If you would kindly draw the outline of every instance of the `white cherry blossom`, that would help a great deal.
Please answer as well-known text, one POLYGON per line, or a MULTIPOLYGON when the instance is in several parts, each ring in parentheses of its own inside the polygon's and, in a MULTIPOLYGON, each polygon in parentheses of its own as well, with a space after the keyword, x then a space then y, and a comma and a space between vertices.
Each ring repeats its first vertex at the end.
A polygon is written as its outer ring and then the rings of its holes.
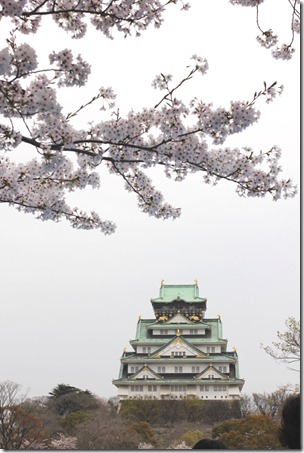
MULTIPOLYGON (((139 208, 144 212, 157 218, 178 218, 181 209, 168 204, 147 173, 147 169, 157 166, 163 168, 166 176, 182 182, 190 173, 201 172, 204 182, 214 184, 224 179, 233 183, 239 196, 262 197, 269 195, 275 200, 296 195, 296 189, 289 179, 279 179, 280 168, 279 161, 281 152, 275 144, 271 149, 257 153, 249 147, 230 148, 224 144, 228 137, 254 125, 261 117, 256 105, 263 99, 268 103, 282 93, 283 87, 276 83, 266 84, 249 100, 232 100, 229 106, 215 106, 197 98, 190 100, 178 99, 179 88, 197 75, 205 75, 208 69, 208 59, 193 54, 184 77, 175 81, 173 75, 161 73, 154 78, 152 85, 158 92, 159 100, 155 105, 121 115, 116 95, 111 87, 101 87, 94 97, 74 111, 67 113, 60 101, 61 87, 80 87, 86 85, 91 67, 80 55, 75 57, 69 48, 50 53, 50 67, 41 68, 35 50, 27 43, 19 42, 20 34, 36 33, 44 15, 51 15, 57 24, 77 39, 85 34, 88 16, 96 28, 110 38, 114 28, 127 36, 133 32, 138 35, 151 24, 160 27, 165 6, 171 3, 180 3, 183 10, 188 8, 182 2, 150 0, 107 2, 92 0, 23 1, 0 0, 1 9, 0 17, 11 18, 14 30, 7 41, 7 46, 0 51, 0 200, 20 210, 34 214, 40 219, 58 221, 66 218, 74 228, 99 229, 105 234, 112 234, 116 228, 113 222, 102 219, 96 212, 86 213, 69 205, 66 194, 89 187, 96 188, 100 187, 99 166, 106 166, 110 173, 123 179, 126 190, 136 194, 139 208), (81 129, 74 125, 74 118, 94 102, 109 116, 102 120, 92 121, 81 129), (27 162, 16 160, 13 155, 16 149, 31 149, 35 156, 27 162)), ((275 58, 285 58, 292 53, 292 49, 283 47, 273 50, 275 58)), ((231 3, 246 6, 257 6, 261 1, 231 0, 231 3)), ((269 31, 264 36, 264 46, 269 47, 274 44, 274 35, 269 31)))

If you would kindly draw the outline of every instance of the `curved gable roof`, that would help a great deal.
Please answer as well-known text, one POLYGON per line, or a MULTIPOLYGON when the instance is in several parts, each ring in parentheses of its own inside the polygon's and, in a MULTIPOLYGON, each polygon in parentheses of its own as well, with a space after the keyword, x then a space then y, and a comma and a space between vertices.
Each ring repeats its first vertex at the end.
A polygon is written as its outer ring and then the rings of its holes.
POLYGON ((175 300, 182 300, 186 302, 192 302, 190 303, 200 302, 204 302, 208 299, 202 298, 198 296, 199 292, 198 287, 195 283, 194 285, 161 285, 160 290, 160 296, 157 298, 151 299, 152 303, 162 302, 160 303, 168 302, 166 303, 172 302, 175 300))

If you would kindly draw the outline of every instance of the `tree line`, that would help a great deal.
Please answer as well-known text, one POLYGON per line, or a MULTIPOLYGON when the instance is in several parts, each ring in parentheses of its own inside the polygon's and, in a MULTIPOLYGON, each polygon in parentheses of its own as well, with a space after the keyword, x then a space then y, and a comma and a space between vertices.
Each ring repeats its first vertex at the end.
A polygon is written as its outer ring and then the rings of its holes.
POLYGON ((260 449, 280 448, 278 437, 279 424, 282 406, 287 397, 299 389, 284 386, 271 393, 244 395, 240 401, 202 401, 196 398, 180 400, 154 401, 135 400, 125 401, 120 406, 117 397, 107 399, 98 397, 88 390, 83 390, 67 384, 59 384, 46 396, 31 399, 22 394, 21 386, 11 381, 2 381, 0 385, 0 448, 7 450, 27 449, 32 450, 42 450, 46 449, 115 450, 191 448, 202 437, 211 437, 223 440, 227 447, 253 449, 257 448, 257 441, 260 449))

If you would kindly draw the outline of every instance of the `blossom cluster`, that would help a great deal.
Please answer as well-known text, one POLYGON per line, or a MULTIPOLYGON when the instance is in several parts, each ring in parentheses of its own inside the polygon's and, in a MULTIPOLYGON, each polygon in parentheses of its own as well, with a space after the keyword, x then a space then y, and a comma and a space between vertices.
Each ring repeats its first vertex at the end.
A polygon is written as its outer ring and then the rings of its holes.
POLYGON ((245 6, 254 7, 262 3, 265 0, 229 0, 231 4, 245 6))
POLYGON ((88 174, 83 168, 73 172, 72 163, 58 152, 55 156, 45 156, 42 162, 37 159, 33 159, 25 164, 16 164, 6 156, 0 156, 0 189, 1 202, 10 204, 25 212, 35 213, 39 219, 57 221, 62 218, 66 218, 74 228, 96 229, 100 229, 103 233, 108 234, 113 233, 115 229, 115 225, 109 221, 104 221, 94 212, 87 214, 76 208, 71 208, 67 203, 65 199, 65 192, 74 190, 83 186, 96 185, 96 179, 100 180, 97 174, 88 174))
POLYGON ((274 34, 272 30, 271 29, 262 33, 262 35, 258 36, 257 37, 257 41, 264 47, 268 49, 278 43, 278 36, 274 34))
POLYGON ((26 43, 22 44, 18 46, 14 44, 16 43, 12 41, 10 43, 10 47, 6 47, 0 50, 0 75, 9 76, 20 77, 25 75, 37 68, 38 63, 37 60, 37 56, 35 50, 31 46, 26 43))
POLYGON ((28 0, 0 0, 0 4, 2 7, 1 15, 5 16, 16 16, 21 14, 28 0))
POLYGON ((92 25, 106 36, 111 38, 114 30, 124 33, 125 36, 130 35, 133 29, 137 36, 151 24, 158 28, 163 22, 163 14, 166 6, 171 3, 180 3, 183 10, 187 10, 189 6, 181 0, 171 0, 167 1, 155 0, 122 0, 110 2, 106 0, 59 0, 37 1, 33 2, 30 0, 0 0, 0 4, 2 8, 0 15, 11 17, 15 25, 21 32, 25 33, 36 32, 41 23, 41 16, 50 15, 60 28, 71 34, 73 38, 81 38, 85 35, 87 28, 86 15, 90 16, 92 25))
POLYGON ((284 44, 280 47, 275 48, 272 52, 272 54, 275 59, 290 60, 292 57, 292 55, 295 51, 296 50, 289 45, 284 44))
POLYGON ((251 125, 259 119, 260 113, 251 105, 246 102, 238 101, 231 101, 230 108, 229 110, 221 107, 214 109, 211 103, 207 104, 194 98, 191 104, 193 108, 193 113, 198 117, 198 121, 197 125, 200 130, 212 138, 214 144, 223 144, 227 137, 229 135, 240 132, 251 125))
POLYGON ((22 136, 20 132, 14 130, 9 127, 2 124, 0 124, 0 149, 4 150, 9 151, 16 147, 20 145, 22 140, 22 136))
MULTIPOLYGON (((185 449, 189 450, 192 448, 186 444, 185 441, 181 441, 183 442, 173 444, 166 448, 167 449, 174 449, 178 450, 185 449)), ((155 447, 151 444, 146 442, 142 442, 138 445, 137 449, 142 449, 155 450, 155 447)))
POLYGON ((77 449, 77 437, 67 436, 61 433, 59 433, 58 437, 53 439, 36 440, 32 439, 24 439, 21 446, 21 450, 50 450, 48 449, 55 450, 70 450, 77 449))
POLYGON ((193 54, 195 55, 192 55, 191 59, 194 60, 195 64, 195 69, 203 75, 206 73, 209 67, 206 58, 203 58, 197 55, 198 54, 193 54))
POLYGON ((83 86, 87 81, 88 76, 90 73, 90 65, 84 61, 79 54, 76 59, 76 64, 73 60, 73 56, 71 50, 65 49, 59 52, 53 52, 49 57, 51 64, 56 62, 57 63, 59 75, 58 74, 59 80, 58 86, 83 86))

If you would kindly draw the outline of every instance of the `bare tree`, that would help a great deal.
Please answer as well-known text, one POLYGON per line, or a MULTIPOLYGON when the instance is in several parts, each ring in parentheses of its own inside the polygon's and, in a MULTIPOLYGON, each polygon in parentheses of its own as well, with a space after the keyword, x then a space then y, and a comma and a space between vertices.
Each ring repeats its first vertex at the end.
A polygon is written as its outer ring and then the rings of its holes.
POLYGON ((240 401, 240 407, 241 415, 243 418, 249 415, 251 415, 255 413, 255 405, 252 396, 248 394, 244 394, 243 393, 242 398, 240 401))
POLYGON ((280 387, 275 391, 271 393, 262 393, 264 394, 253 393, 253 400, 256 407, 256 410, 259 414, 269 416, 274 422, 280 419, 281 410, 286 399, 291 393, 289 386, 285 385, 280 387))
MULTIPOLYGON (((285 323, 286 328, 287 326, 287 331, 283 332, 277 331, 277 336, 280 341, 272 342, 273 347, 268 346, 260 345, 265 351, 268 354, 275 359, 287 363, 292 363, 300 361, 300 322, 293 317, 288 317, 285 323)), ((292 368, 291 369, 295 371, 299 371, 292 368)))
POLYGON ((21 387, 19 384, 9 381, 0 382, 0 448, 7 450, 14 450, 22 448, 30 449, 34 442, 43 438, 43 431, 40 419, 34 415, 25 401, 26 396, 21 394, 21 387))
POLYGON ((111 450, 136 449, 142 438, 134 429, 130 429, 130 427, 120 419, 116 412, 112 410, 109 406, 105 404, 96 411, 93 417, 77 426, 76 434, 77 438, 77 449, 86 450, 111 450))

